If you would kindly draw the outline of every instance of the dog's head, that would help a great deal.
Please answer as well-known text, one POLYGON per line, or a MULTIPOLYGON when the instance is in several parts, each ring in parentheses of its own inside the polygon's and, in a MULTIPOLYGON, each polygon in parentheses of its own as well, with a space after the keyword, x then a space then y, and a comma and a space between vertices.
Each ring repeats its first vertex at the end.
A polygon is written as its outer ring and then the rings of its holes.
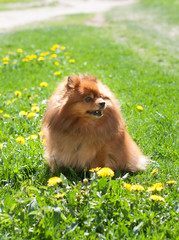
POLYGON ((66 78, 65 82, 62 83, 52 97, 51 104, 47 111, 44 122, 47 122, 48 127, 52 128, 56 131, 70 132, 72 134, 85 134, 93 136, 109 137, 117 131, 119 126, 119 122, 123 122, 119 111, 117 102, 115 98, 109 89, 104 85, 95 77, 83 76, 78 76, 74 75, 66 78))
POLYGON ((107 106, 107 100, 106 98, 100 90, 99 86, 99 82, 95 77, 83 76, 77 77, 79 76, 73 75, 75 76, 69 76, 67 79, 67 86, 66 84, 68 97, 67 105, 69 105, 72 112, 71 113, 75 115, 77 114, 80 117, 92 119, 97 119, 102 117, 105 110, 107 106))

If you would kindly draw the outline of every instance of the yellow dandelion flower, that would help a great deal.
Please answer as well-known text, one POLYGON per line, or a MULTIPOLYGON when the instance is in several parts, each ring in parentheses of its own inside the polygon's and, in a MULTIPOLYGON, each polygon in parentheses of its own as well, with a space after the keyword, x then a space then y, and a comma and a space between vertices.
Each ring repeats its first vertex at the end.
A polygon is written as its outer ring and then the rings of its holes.
POLYGON ((21 96, 21 92, 20 91, 16 91, 14 92, 15 96, 20 97, 21 96))
POLYGON ((61 46, 60 48, 61 50, 65 50, 67 48, 65 46, 61 46))
POLYGON ((3 116, 7 118, 11 118, 9 114, 4 114, 3 116))
POLYGON ((154 169, 151 173, 151 175, 153 175, 158 172, 158 169, 154 169))
POLYGON ((145 190, 143 186, 138 184, 134 185, 133 185, 131 190, 138 191, 144 191, 145 190))
POLYGON ((143 111, 143 107, 141 106, 137 106, 137 110, 142 111, 143 111))
POLYGON ((160 191, 164 188, 164 184, 162 183, 157 183, 152 186, 155 187, 156 191, 160 191))
POLYGON ((106 167, 101 169, 97 172, 97 175, 100 177, 105 177, 103 176, 107 177, 111 177, 109 176, 113 177, 114 175, 114 171, 111 169, 106 167))
POLYGON ((168 184, 174 184, 178 182, 174 180, 170 180, 170 181, 165 182, 168 184))
POLYGON ((37 57, 37 55, 35 54, 31 54, 33 55, 27 55, 26 58, 30 60, 36 59, 37 57))
POLYGON ((57 54, 52 54, 49 59, 56 58, 57 56, 57 54))
POLYGON ((28 62, 28 59, 27 58, 23 58, 22 61, 23 62, 28 62))
POLYGON ((27 55, 26 58, 31 61, 32 60, 34 59, 34 56, 32 55, 27 55))
POLYGON ((62 73, 60 71, 56 71, 54 74, 56 75, 60 75, 62 73))
POLYGON ((32 112, 39 112, 40 110, 41 109, 37 106, 33 106, 31 109, 32 112))
POLYGON ((40 57, 39 56, 38 61, 43 61, 44 59, 44 57, 40 57))
POLYGON ((46 53, 41 53, 40 56, 44 57, 50 54, 50 52, 44 52, 46 53))
POLYGON ((3 62, 4 65, 8 65, 8 62, 6 61, 3 62))
POLYGON ((43 137, 44 135, 44 131, 40 131, 39 134, 40 137, 43 137))
POLYGON ((0 110, 0 113, 3 113, 3 110, 0 110))
POLYGON ((9 57, 5 57, 1 60, 5 62, 8 61, 9 61, 9 57))
POLYGON ((12 65, 13 64, 14 66, 17 62, 18 61, 13 61, 12 65))
POLYGON ((20 111, 19 114, 21 116, 27 116, 28 114, 28 113, 24 111, 20 111))
POLYGON ((29 194, 30 197, 34 197, 35 195, 31 193, 32 194, 29 194))
POLYGON ((46 139, 43 139, 42 143, 44 147, 46 144, 46 139))
POLYGON ((54 44, 50 49, 52 50, 50 51, 57 51, 55 50, 60 47, 59 46, 58 44, 54 44))
POLYGON ((151 195, 150 198, 152 200, 161 201, 165 202, 165 199, 162 197, 158 195, 151 195))
POLYGON ((6 105, 10 105, 12 103, 9 99, 6 103, 6 105))
POLYGON ((10 55, 11 55, 15 54, 11 51, 8 51, 9 56, 10 55))
POLYGON ((46 82, 41 82, 40 85, 40 87, 47 87, 48 85, 48 83, 46 82))
POLYGON ((38 136, 34 134, 35 135, 31 135, 27 138, 31 140, 35 140, 39 137, 38 136))
POLYGON ((19 99, 16 98, 12 99, 12 102, 14 102, 18 100, 19 99))
POLYGON ((55 195, 55 198, 59 199, 57 198, 63 198, 65 194, 63 193, 59 193, 55 195))
POLYGON ((16 138, 16 142, 21 144, 24 145, 25 143, 25 139, 22 137, 20 136, 16 138))
POLYGON ((132 185, 130 184, 124 183, 123 185, 127 190, 131 191, 132 189, 132 185))
POLYGON ((148 187, 147 192, 160 191, 164 188, 164 184, 162 183, 156 183, 155 185, 154 183, 152 187, 148 187))
POLYGON ((57 61, 53 63, 57 66, 59 65, 59 62, 58 63, 57 61))
POLYGON ((56 48, 53 47, 49 49, 52 51, 56 51, 56 48))
POLYGON ((25 88, 24 91, 27 91, 29 89, 25 88))
POLYGON ((37 55, 35 54, 31 54, 33 55, 27 55, 26 57, 30 60, 37 59, 37 55))
POLYGON ((75 63, 75 60, 74 59, 70 59, 69 62, 71 63, 75 63))
POLYGON ((55 48, 59 48, 59 45, 57 44, 55 44, 51 47, 55 48))
POLYGON ((62 179, 58 177, 53 177, 49 179, 48 182, 48 186, 53 186, 57 184, 57 183, 61 183, 62 181, 62 179))
POLYGON ((0 149, 4 148, 3 147, 3 144, 1 142, 0 144, 0 149))
POLYGON ((31 111, 28 115, 28 118, 34 118, 36 115, 36 113, 32 112, 31 111))
POLYGON ((150 187, 148 187, 147 192, 152 192, 156 190, 154 186, 150 187))
POLYGON ((17 48, 17 53, 22 53, 23 51, 20 47, 18 50, 17 48))
POLYGON ((93 168, 88 171, 92 172, 97 172, 102 168, 100 167, 95 167, 97 168, 93 168))
POLYGON ((46 53, 40 53, 40 55, 41 57, 45 57, 46 55, 46 53))

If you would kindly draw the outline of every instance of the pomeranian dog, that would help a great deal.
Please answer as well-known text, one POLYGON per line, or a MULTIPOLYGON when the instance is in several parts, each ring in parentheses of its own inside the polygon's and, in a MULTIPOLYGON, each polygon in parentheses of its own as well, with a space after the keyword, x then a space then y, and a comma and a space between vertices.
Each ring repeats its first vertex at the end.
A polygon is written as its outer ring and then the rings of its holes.
POLYGON ((78 76, 74 75, 66 78, 65 81, 60 84, 49 100, 47 109, 42 124, 42 131, 44 132, 45 146, 45 156, 52 172, 55 172, 56 167, 60 168, 65 167, 71 167, 77 170, 81 170, 86 167, 89 169, 99 167, 108 167, 114 170, 124 170, 132 172, 145 169, 149 160, 144 156, 137 145, 126 131, 124 122, 116 99, 109 89, 99 81, 96 77, 84 76, 78 76))

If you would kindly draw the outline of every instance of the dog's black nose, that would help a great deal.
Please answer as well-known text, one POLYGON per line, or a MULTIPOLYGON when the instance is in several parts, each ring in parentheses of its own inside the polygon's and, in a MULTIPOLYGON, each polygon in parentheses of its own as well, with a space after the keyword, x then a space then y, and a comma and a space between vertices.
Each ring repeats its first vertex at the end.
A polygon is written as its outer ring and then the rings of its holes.
POLYGON ((99 101, 99 105, 100 109, 104 109, 106 104, 105 101, 101 101, 100 103, 99 101))

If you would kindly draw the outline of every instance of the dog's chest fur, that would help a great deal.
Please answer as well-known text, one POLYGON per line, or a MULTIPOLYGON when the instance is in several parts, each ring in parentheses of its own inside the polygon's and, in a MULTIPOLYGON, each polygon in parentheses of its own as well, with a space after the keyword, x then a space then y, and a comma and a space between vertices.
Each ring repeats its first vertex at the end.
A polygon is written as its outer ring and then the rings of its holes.
POLYGON ((95 142, 91 143, 88 138, 81 137, 67 136, 63 135, 62 137, 58 136, 58 139, 55 144, 53 152, 53 156, 56 162, 59 167, 63 166, 68 167, 70 166, 74 168, 84 168, 85 166, 89 167, 90 166, 93 159, 95 159, 96 155, 97 155, 99 146, 95 142))

